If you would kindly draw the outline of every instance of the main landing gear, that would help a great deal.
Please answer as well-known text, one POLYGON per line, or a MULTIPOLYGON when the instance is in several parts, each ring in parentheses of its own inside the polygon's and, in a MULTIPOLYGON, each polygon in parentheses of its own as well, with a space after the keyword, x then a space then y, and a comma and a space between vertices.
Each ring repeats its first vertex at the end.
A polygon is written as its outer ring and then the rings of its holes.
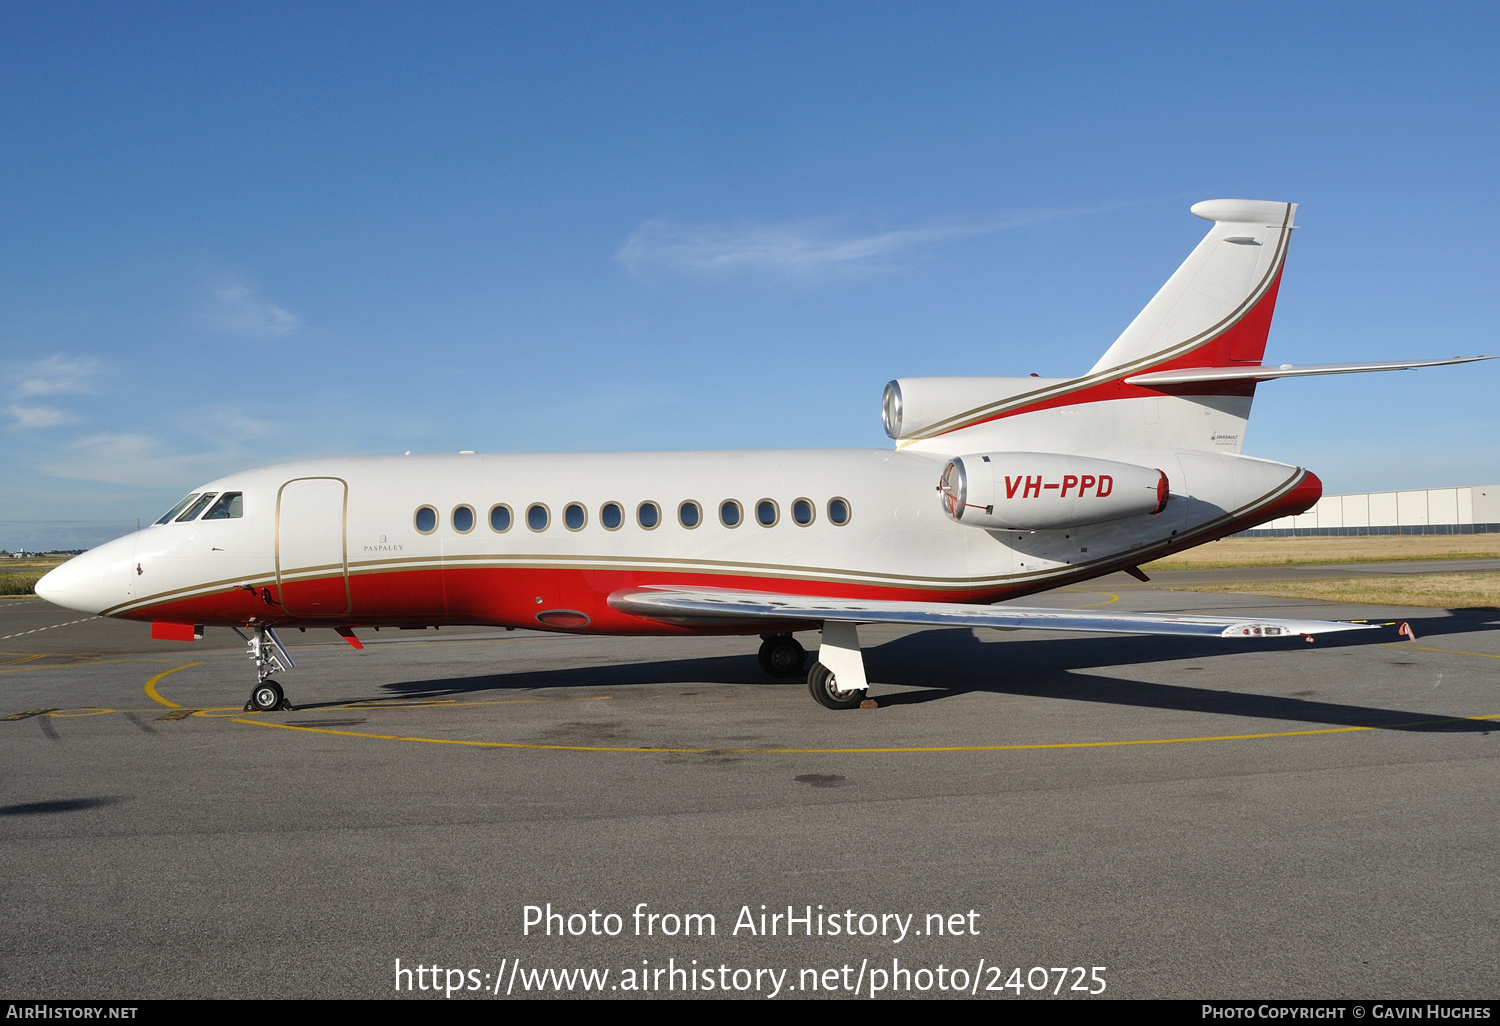
POLYGON ((825 620, 818 660, 808 674, 808 688, 814 699, 826 708, 840 710, 859 708, 869 695, 855 623, 825 620))
POLYGON ((247 641, 248 656, 256 667, 257 681, 250 698, 245 704, 244 711, 267 712, 292 709, 280 685, 270 677, 275 673, 288 671, 296 665, 280 640, 271 628, 263 626, 252 626, 249 636, 235 627, 236 632, 247 641))
POLYGON ((807 653, 803 647, 789 634, 762 634, 763 642, 758 654, 760 666, 770 676, 781 678, 789 678, 801 675, 805 666, 807 653))
MULTIPOLYGON (((860 650, 854 624, 825 623, 819 659, 807 674, 808 688, 814 699, 827 708, 837 710, 858 708, 867 697, 860 650), (848 687, 838 682, 841 677, 856 686, 848 687), (842 673, 837 674, 828 663, 841 667, 842 673)), ((762 634, 763 642, 758 654, 759 665, 771 677, 790 678, 802 675, 807 659, 807 652, 791 634, 762 634)))
POLYGON ((858 708, 866 698, 868 693, 864 690, 842 690, 833 672, 820 662, 815 663, 808 675, 808 688, 814 699, 820 704, 830 709, 839 710, 858 708))

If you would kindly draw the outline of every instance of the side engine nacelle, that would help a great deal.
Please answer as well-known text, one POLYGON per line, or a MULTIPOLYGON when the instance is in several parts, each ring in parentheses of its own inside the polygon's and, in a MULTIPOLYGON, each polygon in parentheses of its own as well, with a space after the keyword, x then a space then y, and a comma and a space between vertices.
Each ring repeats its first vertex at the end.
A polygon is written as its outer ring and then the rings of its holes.
POLYGON ((923 377, 898 379, 887 383, 882 399, 882 419, 887 435, 897 441, 917 437, 952 426, 988 405, 1064 382, 1068 379, 1031 377, 923 377))
POLYGON ((950 518, 962 524, 980 528, 1030 531, 1091 525, 1144 514, 1157 515, 1166 507, 1170 483, 1162 470, 1104 460, 1050 453, 987 453, 953 458, 945 467, 939 485, 943 508, 950 518))

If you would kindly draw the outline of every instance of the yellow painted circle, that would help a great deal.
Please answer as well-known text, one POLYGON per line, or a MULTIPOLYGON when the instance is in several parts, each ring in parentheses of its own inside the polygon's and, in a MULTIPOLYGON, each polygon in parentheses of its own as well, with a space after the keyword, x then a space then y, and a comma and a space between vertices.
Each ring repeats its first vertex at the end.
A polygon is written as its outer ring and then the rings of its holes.
MULTIPOLYGON (((250 718, 227 707, 191 713, 229 719, 236 723, 284 730, 356 738, 484 748, 630 754, 732 754, 741 755, 824 754, 905 754, 1022 751, 1124 747, 1286 738, 1353 733, 1500 719, 1500 713, 1463 717, 1441 717, 1397 723, 1238 734, 1126 740, 987 745, 918 746, 851 748, 762 748, 607 746, 592 746, 463 740, 353 731, 289 724, 250 718)), ((374 699, 323 707, 317 711, 396 709, 521 704, 560 701, 609 701, 609 695, 567 699, 522 699, 463 702, 451 700, 381 703, 374 699)), ((157 693, 155 684, 165 676, 202 664, 201 660, 155 675, 144 685, 148 695, 164 706, 182 708, 157 693)), ((1488 653, 1470 653, 1439 649, 1423 649, 1455 655, 1473 655, 1496 658, 1488 653)), ((111 710, 88 711, 78 710, 66 714, 93 715, 111 710)))

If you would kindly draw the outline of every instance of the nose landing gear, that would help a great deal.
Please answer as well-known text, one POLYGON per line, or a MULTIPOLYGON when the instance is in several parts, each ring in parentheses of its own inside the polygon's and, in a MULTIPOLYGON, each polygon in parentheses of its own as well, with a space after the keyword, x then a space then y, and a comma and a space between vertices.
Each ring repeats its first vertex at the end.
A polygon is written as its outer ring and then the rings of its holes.
POLYGON ((257 711, 266 712, 292 708, 290 704, 286 699, 283 690, 276 681, 268 679, 258 684, 253 691, 250 700, 245 703, 245 711, 257 711))
POLYGON ((256 667, 257 681, 250 698, 245 704, 244 711, 266 712, 292 709, 280 685, 270 678, 275 673, 288 671, 296 666, 279 638, 271 628, 263 626, 253 626, 248 636, 237 628, 236 632, 247 641, 248 656, 256 667))

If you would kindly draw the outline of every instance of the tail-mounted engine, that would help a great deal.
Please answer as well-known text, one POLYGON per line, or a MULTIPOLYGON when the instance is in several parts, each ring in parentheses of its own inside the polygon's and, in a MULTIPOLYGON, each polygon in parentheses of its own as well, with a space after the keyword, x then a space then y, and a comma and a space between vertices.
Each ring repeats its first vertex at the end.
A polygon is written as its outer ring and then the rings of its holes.
POLYGON ((1103 460, 1047 453, 991 453, 955 457, 945 466, 938 489, 946 515, 959 523, 980 528, 1034 531, 1097 524, 1139 515, 1157 515, 1165 509, 1169 496, 1169 482, 1162 470, 1103 460))

